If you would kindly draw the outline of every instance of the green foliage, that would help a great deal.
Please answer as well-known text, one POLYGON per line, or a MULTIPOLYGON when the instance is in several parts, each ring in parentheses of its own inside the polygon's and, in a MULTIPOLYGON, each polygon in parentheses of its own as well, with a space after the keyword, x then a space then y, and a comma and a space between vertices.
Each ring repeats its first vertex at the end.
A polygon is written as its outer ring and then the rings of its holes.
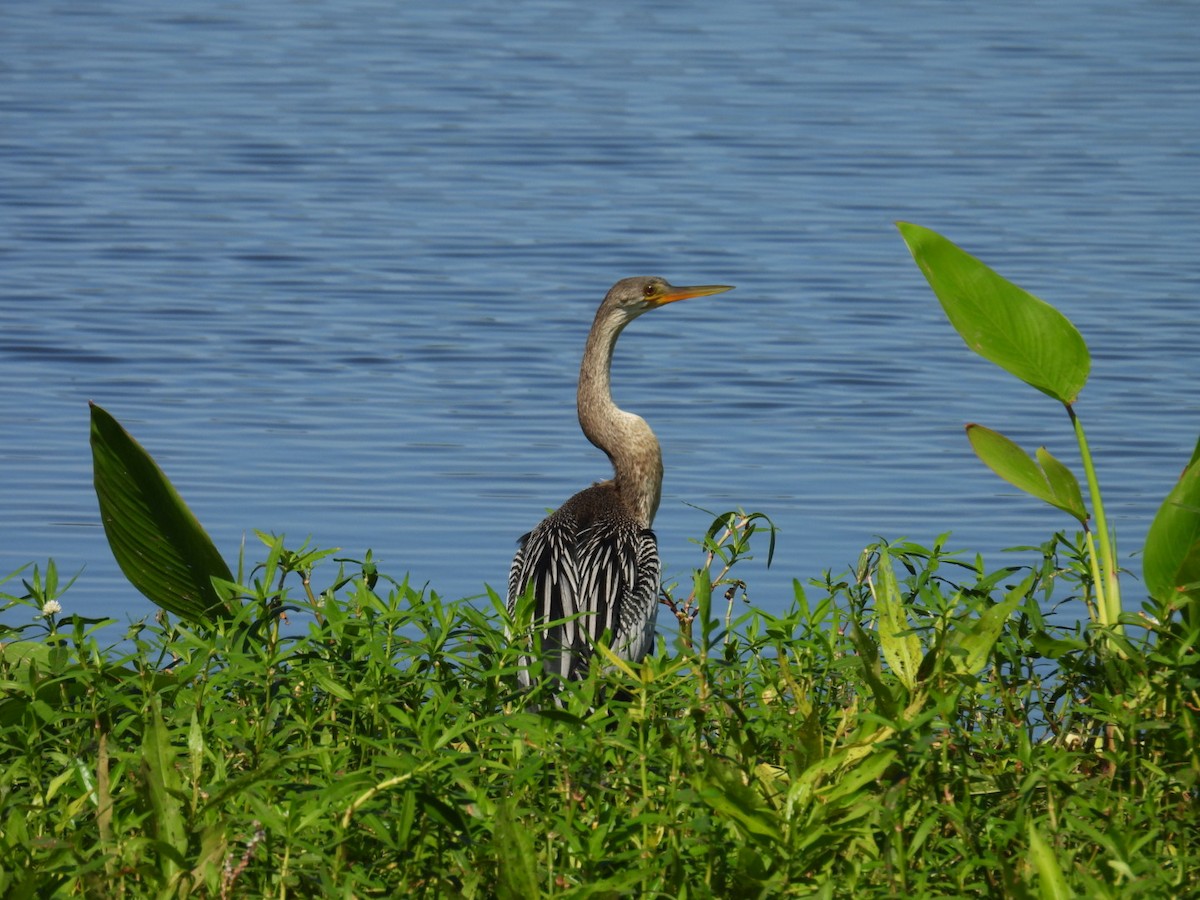
POLYGON ((1042 392, 1067 405, 1074 403, 1088 376, 1091 362, 1085 342, 1071 322, 1055 309, 1003 277, 937 233, 912 223, 899 223, 899 229, 921 271, 925 275, 953 326, 971 349, 1042 392))
MULTIPOLYGON (((1094 514, 1094 533, 1079 483, 1071 470, 1042 447, 1032 457, 1005 436, 975 423, 967 426, 967 436, 980 459, 1007 482, 1074 517, 1085 530, 1092 589, 1083 595, 1094 622, 1119 634, 1122 610, 1115 538, 1107 524, 1098 482, 1084 430, 1073 406, 1089 374, 1090 356, 1076 328, 1055 309, 1011 283, 934 231, 908 223, 899 223, 899 230, 950 320, 971 349, 1064 404, 1077 440, 1094 514)), ((1142 573, 1160 619, 1168 619, 1176 609, 1184 608, 1188 628, 1200 628, 1200 441, 1181 479, 1165 500, 1148 532, 1142 573)))
POLYGON ((1034 821, 1030 820, 1028 824, 1030 850, 1035 870, 1039 876, 1040 896, 1049 900, 1068 900, 1072 895, 1056 854, 1040 833, 1034 821))
POLYGON ((966 428, 968 438, 977 455, 998 475, 1020 489, 1071 515, 1083 526, 1087 526, 1089 516, 1085 508, 1079 484, 1073 474, 1044 447, 1037 449, 1036 458, 1031 457, 1016 444, 1001 434, 978 424, 970 424, 966 428))
POLYGON ((1101 543, 1099 563, 1078 481, 1043 448, 1034 457, 980 425, 967 432, 979 456, 1005 479, 1075 517, 1085 531, 1023 549, 1035 562, 990 570, 943 547, 884 541, 867 548, 854 571, 795 586, 792 606, 778 617, 747 607, 748 583, 733 574, 764 530, 774 557, 775 528, 764 514, 733 511, 713 518, 687 597, 662 596, 680 625, 674 641, 635 666, 600 647, 584 680, 521 690, 518 674, 528 650, 506 636, 530 631, 527 609, 510 616, 498 594, 451 603, 382 574, 369 551, 358 561, 260 532, 267 559, 238 584, 159 467, 107 413, 92 407, 97 493, 113 552, 137 588, 180 619, 134 624, 115 646, 98 643, 105 621, 67 614, 55 563, 1 579, 3 610, 32 610, 32 621, 0 629, 0 895, 141 897, 932 896, 1054 897, 1197 896, 1192 874, 1200 867, 1200 659, 1195 599, 1200 508, 1196 456, 1152 526, 1145 567, 1155 614, 1102 630, 1048 625, 1055 604, 1088 603, 1100 625, 1116 625, 1115 563, 1085 438, 1071 406, 1087 375, 1087 351, 1068 321, 932 232, 905 224, 900 228, 952 320, 971 346, 1066 405, 1078 438, 1101 543))
MULTIPOLYGON (((1094 597, 1084 597, 1096 623, 1120 632, 1121 606, 1115 538, 1107 524, 1096 474, 1084 430, 1072 406, 1089 375, 1090 359, 1085 343, 1071 322, 1052 307, 1012 283, 934 231, 909 223, 898 223, 899 231, 954 327, 972 350, 1064 405, 1076 437, 1094 511, 1098 548, 1089 551, 1094 597)), ((1084 526, 1090 547, 1093 537, 1078 481, 1068 468, 1042 447, 1033 459, 1003 435, 977 425, 968 425, 968 436, 978 456, 995 472, 1015 486, 1072 515, 1084 526)))
POLYGON ((213 584, 214 578, 226 583, 233 581, 231 572, 205 531, 151 456, 103 409, 91 403, 91 440, 95 485, 103 526, 115 558, 130 582, 156 605, 196 623, 230 613, 229 597, 213 584))
POLYGON ((914 691, 921 679, 920 667, 924 655, 919 638, 910 624, 888 549, 880 546, 874 568, 876 578, 872 581, 869 571, 866 576, 875 604, 879 642, 884 658, 891 670, 909 692, 914 691))
POLYGON ((263 535, 269 564, 254 569, 230 620, 138 622, 114 647, 98 644, 97 624, 63 613, 70 597, 45 593, 52 567, 0 598, 9 611, 35 614, 0 646, 0 894, 7 896, 217 897, 852 896, 1186 896, 1200 856, 1194 813, 1199 773, 1200 661, 1181 622, 1146 623, 1143 638, 1119 646, 1045 623, 1051 592, 1075 594, 1088 576, 1082 543, 1059 536, 1032 551, 1035 564, 991 571, 944 548, 900 542, 869 547, 856 571, 797 586, 791 608, 777 617, 748 607, 730 569, 750 556, 749 532, 767 520, 735 513, 706 534, 691 599, 666 598, 696 621, 639 666, 612 667, 598 654, 588 677, 550 699, 539 686, 523 694, 515 678, 522 651, 504 636, 511 625, 500 596, 450 603, 379 572, 376 561, 340 559, 263 535), (713 587, 734 599, 723 616, 714 610, 713 587))
POLYGON ((1200 465, 1193 461, 1164 501, 1152 524, 1147 537, 1143 563, 1143 571, 1147 587, 1153 597, 1161 601, 1165 611, 1181 606, 1188 608, 1188 625, 1193 628, 1200 628, 1200 465))

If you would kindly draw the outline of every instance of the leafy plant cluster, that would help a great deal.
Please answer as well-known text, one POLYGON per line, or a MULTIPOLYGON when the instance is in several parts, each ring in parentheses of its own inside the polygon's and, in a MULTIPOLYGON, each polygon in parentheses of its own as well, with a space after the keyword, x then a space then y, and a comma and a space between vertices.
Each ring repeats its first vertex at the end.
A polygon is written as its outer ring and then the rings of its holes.
POLYGON ((955 326, 974 349, 1065 405, 1079 443, 1092 511, 1070 469, 1042 449, 1032 456, 981 425, 967 429, 973 448, 997 474, 1071 515, 1083 530, 1021 549, 1027 562, 995 568, 947 549, 944 534, 927 547, 903 541, 870 545, 854 571, 796 584, 789 609, 776 616, 748 606, 740 568, 765 531, 774 551, 774 527, 761 513, 716 516, 690 584, 663 592, 679 628, 636 667, 599 648, 583 681, 519 688, 525 623, 511 618, 497 594, 453 603, 380 572, 370 554, 357 561, 264 534, 265 562, 233 573, 152 459, 102 408, 92 407, 92 443, 101 516, 121 569, 164 613, 104 645, 106 621, 74 616, 53 562, 0 580, 0 606, 31 615, 0 634, 0 895, 139 897, 897 896, 1094 897, 1198 895, 1200 768, 1200 616, 1195 599, 1200 507, 1194 459, 1156 517, 1143 561, 1148 598, 1137 613, 1122 608, 1116 552, 1074 402, 1087 377, 1087 347, 1063 317, 929 230, 902 224, 901 231, 955 326), (1089 612, 1077 626, 1054 625, 1059 608, 1089 612))
MULTIPOLYGON (((1082 547, 1059 536, 1040 547, 1035 565, 985 571, 980 561, 907 543, 870 547, 858 573, 799 586, 787 613, 738 612, 728 627, 721 612, 720 558, 694 578, 695 614, 675 643, 636 668, 597 663, 582 682, 520 693, 503 602, 450 602, 340 560, 327 588, 309 594, 281 542, 271 540, 269 567, 257 569, 240 614, 211 628, 168 618, 132 627, 119 647, 98 646, 95 622, 51 612, 9 637, 1 653, 0 893, 12 897, 75 896, 888 896, 901 892, 963 896, 1185 896, 1200 860, 1196 820, 1200 678, 1192 633, 1146 620, 1140 640, 1052 627, 1045 620, 1051 587, 1088 578, 1082 547)), ((58 599, 50 566, 3 600, 39 611, 58 599)))

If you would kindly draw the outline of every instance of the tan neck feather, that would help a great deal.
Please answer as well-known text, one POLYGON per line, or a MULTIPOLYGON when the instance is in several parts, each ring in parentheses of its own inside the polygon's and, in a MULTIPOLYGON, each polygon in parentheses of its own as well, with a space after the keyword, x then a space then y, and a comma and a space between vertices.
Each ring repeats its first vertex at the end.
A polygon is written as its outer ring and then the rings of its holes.
POLYGON ((614 470, 614 480, 620 495, 644 528, 652 524, 660 500, 663 470, 660 447, 654 433, 642 418, 617 408, 611 397, 611 362, 617 338, 631 317, 621 309, 604 304, 598 312, 589 335, 581 365, 577 399, 579 421, 585 437, 608 455, 614 470))

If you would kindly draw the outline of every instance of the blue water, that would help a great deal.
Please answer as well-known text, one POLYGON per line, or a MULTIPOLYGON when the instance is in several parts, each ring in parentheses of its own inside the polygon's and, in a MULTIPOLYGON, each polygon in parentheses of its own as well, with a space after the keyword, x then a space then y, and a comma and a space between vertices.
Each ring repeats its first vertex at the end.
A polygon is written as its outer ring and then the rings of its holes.
POLYGON ((0 4, 0 570, 51 557, 80 579, 63 600, 66 611, 133 619, 153 611, 124 581, 106 546, 90 481, 87 400, 108 408, 154 454, 231 562, 256 528, 358 555, 370 546, 385 568, 457 598, 503 585, 516 538, 574 490, 607 475, 605 459, 578 434, 573 407, 578 355, 595 306, 613 280, 633 273, 738 285, 734 293, 677 305, 639 320, 624 334, 614 366, 617 401, 649 419, 663 443, 667 474, 657 528, 668 578, 686 578, 708 518, 690 506, 763 510, 781 527, 775 566, 747 565, 753 603, 778 611, 789 601, 792 581, 847 567, 875 535, 929 541, 942 532, 999 566, 1003 547, 1037 542, 1071 522, 1009 488, 974 459, 960 428, 973 419, 1074 461, 1073 440, 1062 408, 969 353, 944 318, 891 224, 901 218, 936 228, 1065 312, 1088 339, 1095 365, 1079 406, 1126 555, 1134 552, 1200 432, 1198 289, 1200 285, 1200 18, 1190 2, 1017 4, 784 2, 645 4, 298 2, 171 4, 135 0, 83 3, 0 4))

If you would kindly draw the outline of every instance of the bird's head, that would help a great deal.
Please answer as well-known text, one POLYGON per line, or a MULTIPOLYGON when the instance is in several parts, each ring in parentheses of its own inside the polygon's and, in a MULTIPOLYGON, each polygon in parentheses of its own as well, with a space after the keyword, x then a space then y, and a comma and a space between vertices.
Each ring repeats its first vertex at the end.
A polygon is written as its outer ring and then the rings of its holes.
POLYGON ((609 291, 603 305, 617 308, 625 312, 630 320, 647 311, 680 300, 709 295, 731 290, 732 286, 720 285, 711 285, 676 287, 659 277, 630 277, 617 282, 609 291))

